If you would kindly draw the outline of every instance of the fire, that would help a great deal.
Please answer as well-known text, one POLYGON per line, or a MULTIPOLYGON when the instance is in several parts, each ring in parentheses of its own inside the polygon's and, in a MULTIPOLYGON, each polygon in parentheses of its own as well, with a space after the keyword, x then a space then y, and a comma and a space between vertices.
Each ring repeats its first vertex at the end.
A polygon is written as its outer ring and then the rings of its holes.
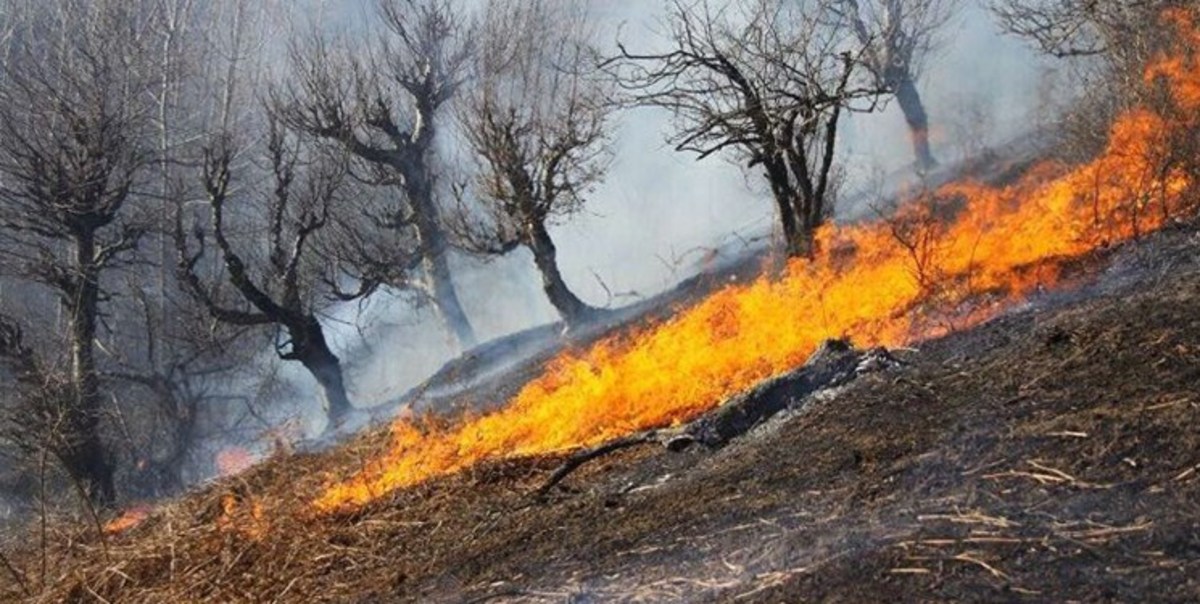
MULTIPOLYGON (((762 380, 800 365, 825 338, 845 336, 861 344, 893 346, 936 333, 929 320, 939 312, 959 316, 957 327, 984 320, 1040 287, 1057 284, 1063 267, 1095 250, 1157 229, 1184 209, 1184 191, 1190 184, 1182 172, 1163 166, 1165 134, 1178 127, 1195 127, 1143 108, 1125 112, 1113 123, 1106 150, 1090 163, 1074 166, 1047 163, 1036 167, 1015 184, 997 188, 974 182, 954 183, 935 193, 932 203, 905 208, 894 220, 875 224, 825 227, 818 233, 819 251, 814 261, 792 260, 780 278, 727 287, 670 320, 600 342, 587 351, 562 355, 500 411, 466 419, 451 427, 427 427, 406 419, 394 423, 390 450, 350 478, 330 486, 313 504, 320 512, 364 504, 397 489, 462 470, 484 460, 555 453, 596 444, 640 430, 686 422, 762 380), (905 239, 896 225, 916 225, 905 239)), ((1147 69, 1147 79, 1164 81, 1181 109, 1200 107, 1200 70, 1192 58, 1165 57, 1147 69)), ((1172 15, 1188 42, 1198 39, 1189 16, 1172 15)))
POLYGON ((247 501, 231 493, 227 493, 220 498, 221 513, 216 522, 217 528, 223 532, 236 533, 253 540, 260 541, 269 533, 270 527, 266 520, 262 503, 256 500, 247 501))
POLYGON ((103 526, 103 530, 105 534, 112 535, 119 534, 134 528, 139 525, 148 518, 152 510, 151 506, 145 505, 137 505, 126 510, 118 517, 110 521, 103 526))

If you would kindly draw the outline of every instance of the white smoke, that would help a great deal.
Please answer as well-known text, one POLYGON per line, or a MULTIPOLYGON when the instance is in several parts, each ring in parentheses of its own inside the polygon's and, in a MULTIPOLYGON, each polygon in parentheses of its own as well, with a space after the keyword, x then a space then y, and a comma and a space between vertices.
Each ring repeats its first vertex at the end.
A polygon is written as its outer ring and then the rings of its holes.
MULTIPOLYGON (((670 128, 670 116, 661 111, 635 110, 619 115, 614 143, 615 158, 605 183, 593 194, 584 213, 550 229, 559 249, 559 261, 568 285, 590 304, 620 306, 663 291, 697 271, 708 251, 739 240, 765 236, 774 228, 774 207, 758 175, 714 157, 699 163, 691 156, 675 152, 663 141, 670 128)), ((929 113, 933 148, 943 165, 961 158, 965 128, 971 128, 989 144, 997 144, 1022 131, 1039 109, 1038 84, 1045 67, 1036 55, 1018 41, 1001 35, 984 9, 969 4, 951 24, 944 50, 931 58, 919 86, 929 113)), ((368 407, 391 401, 428 377, 457 353, 431 308, 414 308, 402 297, 383 294, 363 305, 351 304, 335 310, 325 323, 338 353, 351 362, 350 387, 357 406, 368 407)), ((558 319, 542 292, 530 255, 523 250, 486 262, 466 256, 455 258, 455 279, 465 308, 482 342, 558 319)), ((843 189, 850 198, 882 173, 907 175, 913 158, 905 123, 894 102, 878 113, 852 115, 841 125, 841 156, 849 178, 843 189)), ((659 21, 664 4, 637 0, 596 0, 605 42, 620 39, 633 49, 662 48, 659 21)), ((350 26, 369 16, 368 0, 324 4, 325 18, 350 26)), ((319 410, 312 380, 298 367, 284 367, 284 374, 303 392, 313 392, 311 410, 319 410)), ((862 215, 864 208, 847 205, 845 215, 862 215)))

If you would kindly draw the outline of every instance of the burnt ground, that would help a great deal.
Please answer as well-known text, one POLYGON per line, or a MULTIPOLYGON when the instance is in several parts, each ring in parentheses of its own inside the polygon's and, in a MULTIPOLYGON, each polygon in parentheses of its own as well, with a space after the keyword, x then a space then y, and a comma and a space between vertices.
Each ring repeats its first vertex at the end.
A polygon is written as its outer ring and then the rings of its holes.
MULTIPOLYGON (((537 459, 499 462, 397 493, 366 508, 332 517, 312 515, 307 504, 330 475, 345 475, 387 439, 377 433, 327 453, 277 457, 242 476, 215 484, 158 510, 143 525, 103 543, 79 525, 51 527, 45 594, 28 600, 86 602, 354 602, 833 601, 1132 601, 1187 602, 1200 600, 1200 234, 1177 230, 1112 254, 1102 275, 1065 293, 1049 295, 976 328, 895 353, 904 367, 866 375, 762 426, 716 452, 694 447, 678 454, 653 445, 621 451, 585 465, 542 500, 532 495, 561 460, 537 459)), ((37 530, 6 552, 31 593, 39 593, 42 578, 37 530)), ((21 587, 0 566, 0 598, 22 599, 21 587)))

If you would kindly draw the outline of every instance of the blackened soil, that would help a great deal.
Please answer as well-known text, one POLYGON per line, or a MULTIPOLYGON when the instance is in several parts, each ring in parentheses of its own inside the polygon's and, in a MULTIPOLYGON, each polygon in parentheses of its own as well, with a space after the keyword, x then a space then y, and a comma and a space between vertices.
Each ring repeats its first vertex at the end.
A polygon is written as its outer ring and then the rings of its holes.
MULTIPOLYGON (((329 518, 305 511, 328 474, 344 475, 386 439, 365 438, 329 453, 281 458, 162 509, 143 526, 110 541, 108 555, 82 530, 52 547, 48 601, 271 601, 294 602, 489 601, 746 601, 750 602, 1067 601, 1200 602, 1200 238, 1179 231, 1117 255, 1107 274, 1089 288, 1047 298, 979 327, 895 354, 906 363, 901 369, 871 374, 714 452, 695 448, 676 454, 652 445, 594 460, 540 500, 531 495, 561 460, 535 459, 493 464, 389 496, 365 509, 329 518), (266 517, 265 532, 232 530, 214 519, 216 501, 228 494, 262 504, 262 514, 236 517, 248 525, 266 517)), ((37 590, 37 551, 12 556, 37 590)), ((15 586, 0 595, 21 596, 15 586)))

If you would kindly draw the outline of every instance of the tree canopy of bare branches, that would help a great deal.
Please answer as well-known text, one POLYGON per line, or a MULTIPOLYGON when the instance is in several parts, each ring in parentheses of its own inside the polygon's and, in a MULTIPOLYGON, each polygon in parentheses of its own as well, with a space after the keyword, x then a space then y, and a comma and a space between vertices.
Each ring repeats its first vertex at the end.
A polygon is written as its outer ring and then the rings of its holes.
POLYGON ((494 0, 488 4, 478 50, 475 79, 465 91, 459 114, 464 137, 480 162, 476 184, 487 215, 478 219, 487 225, 482 237, 466 237, 479 252, 502 253, 517 245, 530 249, 550 301, 567 323, 578 323, 595 311, 575 295, 565 283, 558 266, 556 247, 546 227, 551 220, 567 217, 581 209, 590 190, 603 178, 610 156, 607 146, 609 117, 613 109, 609 79, 600 77, 586 14, 582 4, 555 0, 494 0))
POLYGON ((1156 27, 1157 18, 1166 8, 1188 4, 1174 0, 1141 0, 1132 2, 1120 0, 992 0, 990 8, 1006 31, 1024 37, 1048 54, 1062 58, 1107 55, 1121 62, 1144 59, 1147 40, 1144 34, 1156 27))
POLYGON ((937 164, 929 140, 928 116, 917 87, 921 72, 929 56, 939 45, 939 34, 957 9, 957 0, 830 0, 828 8, 839 26, 849 28, 862 47, 863 65, 871 74, 879 86, 895 96, 909 128, 918 172, 926 172, 937 164))
POLYGON ((762 169, 774 197, 789 255, 809 255, 812 251, 812 232, 825 220, 831 208, 838 121, 856 99, 874 100, 881 92, 875 82, 857 79, 861 59, 841 28, 829 26, 822 3, 778 0, 743 0, 732 4, 675 0, 666 24, 672 48, 664 52, 637 53, 621 45, 619 55, 607 63, 635 105, 664 108, 674 114, 676 129, 671 141, 679 151, 692 152, 702 159, 726 151, 749 167, 762 169))
POLYGON ((280 359, 302 363, 322 388, 331 427, 336 427, 353 407, 348 395, 340 361, 331 349, 316 313, 326 304, 340 300, 351 300, 370 295, 384 280, 371 274, 358 274, 349 292, 342 289, 347 276, 339 260, 340 244, 330 237, 339 232, 335 207, 347 205, 348 165, 344 154, 313 152, 274 117, 268 119, 265 151, 269 190, 237 183, 239 171, 247 182, 255 177, 253 165, 239 169, 234 160, 239 154, 232 135, 217 136, 205 155, 201 177, 207 200, 208 226, 195 222, 190 238, 186 231, 184 210, 179 211, 175 235, 181 279, 217 321, 240 326, 276 326, 285 336, 275 341, 280 359), (212 241, 221 260, 224 276, 216 283, 207 282, 198 267, 212 241), (253 207, 263 208, 259 229, 237 228, 236 222, 253 222, 253 207), (267 251, 264 258, 256 257, 254 244, 265 233, 267 251), (222 300, 220 283, 233 287, 233 301, 222 300), (266 199, 260 202, 254 197, 261 193, 266 199))
POLYGON ((61 441, 54 450, 70 473, 86 486, 94 501, 108 505, 114 501, 113 468, 100 432, 102 396, 95 346, 101 309, 110 296, 104 284, 107 275, 124 267, 148 228, 130 207, 155 156, 149 137, 152 114, 151 91, 155 85, 152 54, 155 12, 138 2, 56 0, 42 3, 14 3, 6 17, 9 35, 0 81, 0 225, 6 234, 6 272, 46 286, 56 293, 67 324, 71 392, 66 405, 61 441))
MULTIPOLYGON (((474 33, 461 8, 452 0, 380 0, 377 13, 381 32, 364 53, 345 52, 316 32, 292 49, 293 74, 272 94, 275 110, 289 127, 341 146, 359 160, 362 178, 378 185, 397 188, 403 194, 389 215, 376 221, 377 226, 392 231, 392 237, 413 236, 420 244, 426 285, 436 305, 463 348, 475 344, 475 333, 461 305, 451 279, 447 255, 449 243, 438 204, 435 172, 433 168, 435 135, 442 107, 454 97, 466 77, 474 48, 474 33)), ((414 285, 413 280, 391 285, 414 285)))
POLYGON ((1064 151, 1074 157, 1088 157, 1105 143, 1107 126, 1119 111, 1135 105, 1158 104, 1162 99, 1145 85, 1144 68, 1172 39, 1162 18, 1168 9, 1194 7, 1196 3, 1184 0, 990 0, 988 6, 1003 30, 1024 39, 1046 55, 1063 60, 1068 67, 1067 73, 1080 85, 1077 97, 1058 120, 1065 139, 1064 151))

